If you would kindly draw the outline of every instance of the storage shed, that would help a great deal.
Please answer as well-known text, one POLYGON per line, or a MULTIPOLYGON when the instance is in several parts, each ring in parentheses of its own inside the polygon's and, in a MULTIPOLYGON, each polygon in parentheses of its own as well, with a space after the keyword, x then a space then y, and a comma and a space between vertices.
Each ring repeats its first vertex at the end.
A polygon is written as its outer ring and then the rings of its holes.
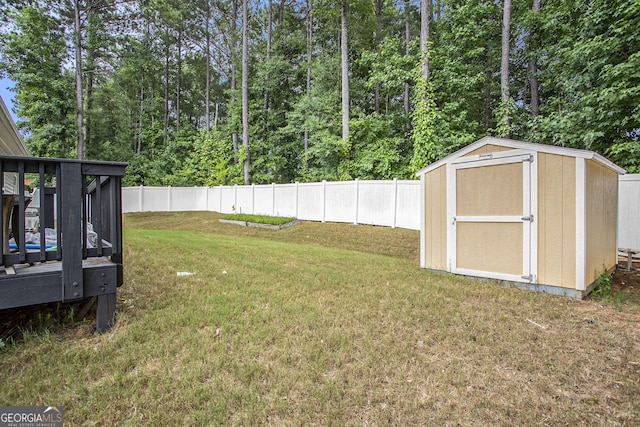
POLYGON ((595 152, 491 137, 486 137, 417 172, 421 180, 421 240, 420 263, 422 268, 513 282, 520 286, 581 299, 589 292, 602 272, 613 270, 617 262, 617 231, 618 175, 625 174, 624 170, 595 152))

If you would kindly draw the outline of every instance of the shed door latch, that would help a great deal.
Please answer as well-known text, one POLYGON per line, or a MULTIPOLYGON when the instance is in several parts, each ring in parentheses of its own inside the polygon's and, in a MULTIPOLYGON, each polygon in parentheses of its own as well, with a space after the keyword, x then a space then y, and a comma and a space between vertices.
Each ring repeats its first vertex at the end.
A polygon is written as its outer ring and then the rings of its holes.
POLYGON ((532 214, 533 215, 523 216, 521 219, 524 221, 528 221, 533 222, 534 220, 534 215, 532 214))

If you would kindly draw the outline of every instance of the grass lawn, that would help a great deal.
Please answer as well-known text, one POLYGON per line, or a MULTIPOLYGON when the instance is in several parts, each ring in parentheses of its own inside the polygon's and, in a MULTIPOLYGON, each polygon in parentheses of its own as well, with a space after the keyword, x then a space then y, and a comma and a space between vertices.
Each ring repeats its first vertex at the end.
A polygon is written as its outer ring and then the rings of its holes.
POLYGON ((640 421, 640 306, 636 301, 610 302, 598 300, 580 301, 503 287, 496 284, 425 271, 418 267, 419 237, 416 231, 352 225, 306 223, 278 231, 219 224, 220 215, 209 213, 126 214, 124 221, 125 283, 120 291, 116 326, 103 336, 90 335, 90 324, 31 331, 25 340, 0 350, 0 405, 64 405, 66 425, 403 425, 556 425, 560 426, 637 425, 640 421), (176 277, 176 271, 196 271, 193 277, 176 277))

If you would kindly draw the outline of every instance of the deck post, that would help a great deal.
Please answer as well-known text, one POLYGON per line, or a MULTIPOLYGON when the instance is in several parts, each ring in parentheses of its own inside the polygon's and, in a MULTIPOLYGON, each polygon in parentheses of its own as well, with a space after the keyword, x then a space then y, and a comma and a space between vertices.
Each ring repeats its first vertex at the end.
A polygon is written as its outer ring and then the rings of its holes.
POLYGON ((98 296, 96 320, 96 333, 102 333, 107 331, 115 324, 116 296, 115 292, 98 296))
POLYGON ((61 183, 59 184, 61 216, 58 220, 61 234, 62 264, 62 273, 63 301, 81 298, 83 297, 83 271, 82 266, 84 242, 82 242, 83 228, 83 217, 82 213, 83 195, 79 189, 83 188, 82 181, 81 164, 62 162, 61 166, 61 183))

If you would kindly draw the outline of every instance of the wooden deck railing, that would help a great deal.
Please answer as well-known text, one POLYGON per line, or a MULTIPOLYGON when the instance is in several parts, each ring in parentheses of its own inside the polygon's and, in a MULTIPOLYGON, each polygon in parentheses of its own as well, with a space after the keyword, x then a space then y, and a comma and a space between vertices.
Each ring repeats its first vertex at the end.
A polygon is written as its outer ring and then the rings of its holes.
MULTIPOLYGON (((0 260, 7 274, 0 276, 0 288, 4 279, 9 279, 13 282, 21 277, 29 281, 26 269, 21 269, 19 275, 12 275, 18 265, 39 265, 60 262, 62 272, 60 300, 66 301, 85 297, 84 279, 94 277, 83 272, 83 265, 92 259, 106 259, 117 268, 116 277, 117 286, 122 285, 122 228, 121 179, 125 171, 126 163, 0 156, 0 186, 3 190, 2 241, 0 248, 0 260), (25 220, 30 205, 39 205, 35 229, 27 230, 25 220), (38 238, 39 244, 29 245, 26 240, 27 235, 38 238), (56 237, 47 244, 47 233, 56 237), (25 182, 38 191, 32 193, 25 182), (9 242, 11 235, 15 241, 10 247, 9 242), (37 195, 38 200, 32 200, 31 194, 37 195)), ((0 301, 0 307, 19 306, 20 302, 0 301)), ((25 298, 22 305, 38 303, 37 298, 25 298)))

